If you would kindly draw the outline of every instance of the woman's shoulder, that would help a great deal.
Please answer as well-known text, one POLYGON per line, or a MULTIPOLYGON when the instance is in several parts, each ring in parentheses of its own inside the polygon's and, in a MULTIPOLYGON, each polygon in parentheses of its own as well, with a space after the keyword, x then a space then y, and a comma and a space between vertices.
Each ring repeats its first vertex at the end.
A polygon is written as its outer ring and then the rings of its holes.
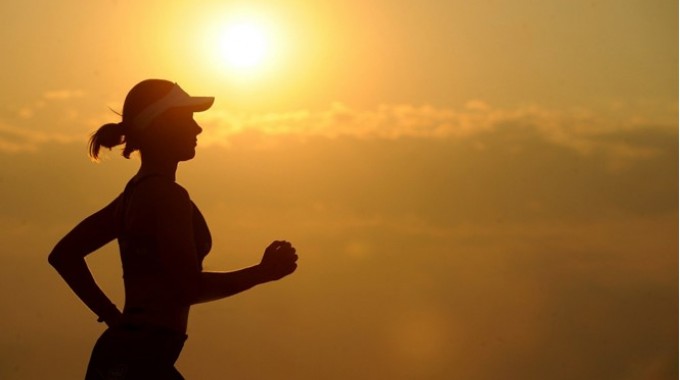
POLYGON ((149 205, 157 205, 161 207, 171 205, 191 205, 191 201, 187 190, 171 179, 160 176, 149 176, 137 180, 135 184, 134 196, 137 200, 149 205))

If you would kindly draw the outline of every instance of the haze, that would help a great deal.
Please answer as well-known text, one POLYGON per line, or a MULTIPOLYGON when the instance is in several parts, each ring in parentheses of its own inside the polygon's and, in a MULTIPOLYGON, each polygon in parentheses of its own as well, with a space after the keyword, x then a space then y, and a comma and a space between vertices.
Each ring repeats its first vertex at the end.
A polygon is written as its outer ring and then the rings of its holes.
MULTIPOLYGON (((114 149, 98 165, 87 160, 87 136, 102 124, 117 120, 126 91, 140 80, 153 77, 175 80, 192 95, 215 95, 215 107, 197 117, 203 127, 196 159, 181 165, 178 178, 207 217, 215 245, 205 264, 209 270, 231 270, 256 263, 270 240, 286 238, 296 244, 301 264, 294 276, 222 301, 195 307, 178 369, 189 379, 676 379, 678 362, 678 4, 671 1, 383 1, 277 2, 101 1, 30 1, 0 3, 2 70, 0 74, 0 242, 0 296, 5 307, 0 323, 5 336, 0 343, 0 379, 82 378, 91 348, 103 328, 46 262, 48 252, 70 227, 114 198, 138 167, 139 159, 126 160, 114 149), (266 63, 246 75, 216 64, 205 39, 211 28, 236 14, 255 18, 273 35, 266 63)), ((116 244, 111 244, 87 259, 99 283, 122 305, 122 280, 116 244)))

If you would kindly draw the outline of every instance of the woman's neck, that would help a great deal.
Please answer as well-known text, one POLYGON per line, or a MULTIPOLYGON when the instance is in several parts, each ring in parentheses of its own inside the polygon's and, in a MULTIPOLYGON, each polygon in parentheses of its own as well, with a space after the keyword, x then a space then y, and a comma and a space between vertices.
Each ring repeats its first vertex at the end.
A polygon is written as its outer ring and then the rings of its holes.
POLYGON ((170 179, 173 181, 175 181, 178 162, 176 161, 161 160, 155 159, 151 156, 144 157, 143 155, 141 165, 137 175, 141 177, 142 176, 153 174, 162 176, 170 179))

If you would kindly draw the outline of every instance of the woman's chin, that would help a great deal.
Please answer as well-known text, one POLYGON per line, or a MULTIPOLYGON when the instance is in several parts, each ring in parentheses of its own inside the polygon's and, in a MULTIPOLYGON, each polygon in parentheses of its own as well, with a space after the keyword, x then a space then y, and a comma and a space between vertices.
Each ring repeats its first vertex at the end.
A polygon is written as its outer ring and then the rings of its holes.
POLYGON ((196 154, 196 152, 194 148, 190 149, 192 150, 188 150, 184 152, 183 153, 180 158, 180 161, 186 161, 190 160, 194 158, 196 154))

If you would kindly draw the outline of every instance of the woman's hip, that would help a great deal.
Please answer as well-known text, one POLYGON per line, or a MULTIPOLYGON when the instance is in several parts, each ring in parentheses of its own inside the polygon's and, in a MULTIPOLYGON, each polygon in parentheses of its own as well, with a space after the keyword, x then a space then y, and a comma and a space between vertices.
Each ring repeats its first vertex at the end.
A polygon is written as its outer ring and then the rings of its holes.
POLYGON ((85 380, 104 379, 123 379, 127 380, 136 379, 184 379, 173 366, 179 355, 188 336, 168 329, 145 326, 123 325, 106 329, 97 341, 93 349, 85 380))

